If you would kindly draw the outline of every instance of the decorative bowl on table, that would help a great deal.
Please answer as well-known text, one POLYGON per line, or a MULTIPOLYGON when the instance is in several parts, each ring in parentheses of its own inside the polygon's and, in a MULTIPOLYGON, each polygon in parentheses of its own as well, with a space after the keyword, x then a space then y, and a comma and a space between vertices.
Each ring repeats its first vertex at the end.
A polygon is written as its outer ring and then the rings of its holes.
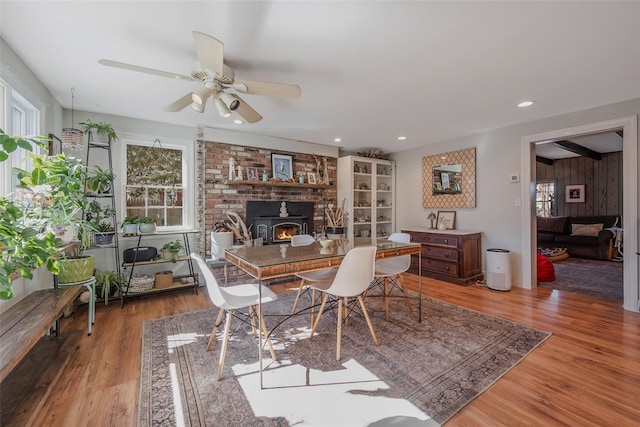
POLYGON ((323 249, 329 249, 333 246, 334 242, 333 240, 328 240, 328 239, 326 240, 321 240, 319 241, 323 249))

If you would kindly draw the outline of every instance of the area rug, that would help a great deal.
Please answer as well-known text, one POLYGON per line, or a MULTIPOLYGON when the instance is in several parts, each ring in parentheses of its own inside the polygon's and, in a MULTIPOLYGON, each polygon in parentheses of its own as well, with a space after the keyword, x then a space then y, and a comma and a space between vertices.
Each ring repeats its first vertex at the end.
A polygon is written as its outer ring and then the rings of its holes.
MULTIPOLYGON (((260 388, 257 342, 248 326, 240 327, 229 342, 222 381, 216 381, 220 341, 210 353, 205 350, 217 310, 213 308, 175 316, 146 321, 144 325, 138 426, 304 426, 439 425, 447 420, 511 369, 551 334, 423 296, 423 322, 417 322, 417 300, 412 314, 402 300, 392 300, 390 321, 385 321, 382 298, 368 296, 366 301, 380 345, 375 345, 362 315, 352 315, 343 330, 341 360, 336 362, 336 315, 330 310, 324 315, 313 339, 309 339, 309 317, 307 313, 290 318, 267 316, 265 323, 271 327, 281 322, 272 334, 278 362, 271 360, 268 350, 263 352, 263 389, 260 388)), ((295 294, 288 293, 262 308, 265 314, 290 312, 295 294)))
POLYGON ((560 261, 553 261, 556 280, 552 282, 540 282, 539 286, 565 291, 582 294, 622 303, 624 294, 623 289, 623 263, 614 261, 585 259, 573 257, 568 258, 560 261))

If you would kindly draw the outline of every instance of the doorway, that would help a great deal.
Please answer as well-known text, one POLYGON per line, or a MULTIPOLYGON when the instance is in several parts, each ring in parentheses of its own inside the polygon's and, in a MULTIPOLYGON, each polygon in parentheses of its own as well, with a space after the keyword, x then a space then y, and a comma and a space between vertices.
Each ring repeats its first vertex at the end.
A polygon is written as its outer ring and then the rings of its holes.
POLYGON ((623 130, 623 198, 624 202, 622 211, 623 221, 622 227, 625 235, 625 250, 628 254, 623 266, 624 294, 623 309, 636 312, 640 311, 638 281, 638 257, 634 255, 638 250, 638 171, 637 116, 616 119, 522 137, 522 167, 524 183, 523 190, 523 212, 522 221, 525 231, 523 238, 523 286, 527 288, 533 288, 537 287, 536 264, 535 185, 536 179, 535 144, 540 141, 566 139, 619 129, 623 130))

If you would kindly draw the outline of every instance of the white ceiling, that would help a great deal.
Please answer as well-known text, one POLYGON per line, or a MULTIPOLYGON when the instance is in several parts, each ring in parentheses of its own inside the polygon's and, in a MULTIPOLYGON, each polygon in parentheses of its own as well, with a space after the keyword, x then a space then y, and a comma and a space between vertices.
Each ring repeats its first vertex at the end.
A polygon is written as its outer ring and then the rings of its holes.
POLYGON ((64 107, 71 108, 71 87, 75 89, 75 109, 191 126, 204 125, 339 146, 352 151, 371 147, 394 152, 492 129, 640 97, 640 2, 444 2, 362 1, 358 2, 212 1, 189 2, 1 1, 0 6, 0 34, 64 107), (210 34, 225 43, 225 59, 240 79, 299 84, 303 95, 298 101, 247 95, 242 97, 265 118, 254 125, 234 125, 231 119, 219 118, 211 104, 203 115, 187 108, 176 114, 161 109, 191 90, 198 84, 101 66, 97 61, 104 58, 187 75, 196 56, 191 32, 195 30, 210 34), (521 110, 514 106, 525 98, 535 100, 534 106, 521 110), (408 136, 406 141, 395 140, 400 135, 408 136))

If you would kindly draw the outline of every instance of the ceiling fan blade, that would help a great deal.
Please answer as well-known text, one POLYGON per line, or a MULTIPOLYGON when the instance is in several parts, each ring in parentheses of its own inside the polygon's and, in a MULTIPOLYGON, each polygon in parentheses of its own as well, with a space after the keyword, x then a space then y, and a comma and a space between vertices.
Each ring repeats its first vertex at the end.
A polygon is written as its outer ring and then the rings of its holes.
POLYGON ((245 122, 250 123, 254 123, 262 120, 262 116, 258 113, 252 108, 243 100, 238 96, 234 94, 230 95, 240 102, 240 106, 234 111, 242 117, 245 122))
POLYGON ((170 78, 175 79, 180 79, 189 81, 193 81, 192 77, 164 71, 149 68, 120 62, 107 59, 101 59, 97 61, 103 65, 127 70, 149 74, 170 78))
POLYGON ((224 60, 224 47, 223 43, 208 35, 197 31, 193 31, 194 41, 199 62, 202 68, 212 70, 218 75, 223 76, 224 60))
POLYGON ((300 98, 301 94, 301 90, 299 86, 290 84, 284 84, 241 80, 236 80, 234 83, 233 88, 243 93, 276 97, 292 99, 300 98))
POLYGON ((185 108, 191 104, 192 102, 192 95, 191 93, 187 93, 187 94, 170 104, 163 109, 165 111, 172 112, 176 112, 181 110, 185 108))

